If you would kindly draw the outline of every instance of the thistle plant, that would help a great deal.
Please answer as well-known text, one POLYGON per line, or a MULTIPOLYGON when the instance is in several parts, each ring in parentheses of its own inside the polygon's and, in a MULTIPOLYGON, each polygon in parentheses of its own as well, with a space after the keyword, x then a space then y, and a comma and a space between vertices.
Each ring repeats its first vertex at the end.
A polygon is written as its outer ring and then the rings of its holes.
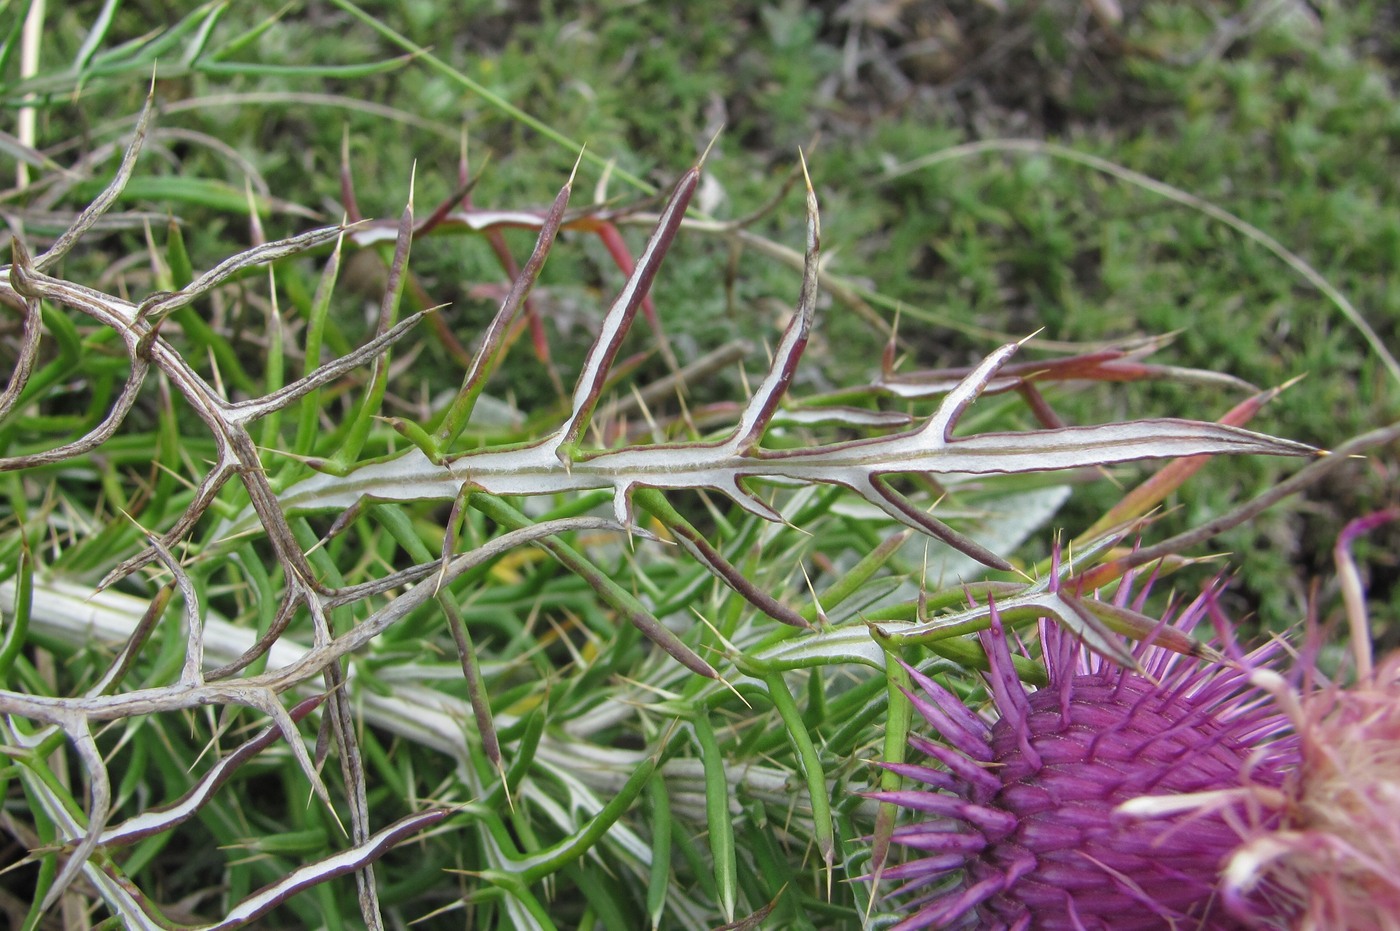
MULTIPOLYGON (((326 362, 327 317, 344 251, 382 239, 372 225, 328 227, 254 246, 197 275, 172 250, 162 286, 138 301, 68 280, 55 272, 117 201, 133 173, 153 116, 148 105, 113 181, 47 249, 11 237, 12 264, 0 270, 0 299, 23 315, 23 333, 0 417, 55 404, 53 372, 82 379, 77 360, 119 346, 124 372, 109 362, 88 378, 110 407, 57 447, 23 439, 0 466, 24 482, 70 470, 113 477, 112 462, 139 463, 154 425, 157 472, 120 521, 74 520, 58 546, 44 544, 57 506, 10 506, 15 528, 4 563, 11 591, 0 702, 12 773, 48 835, 32 846, 42 862, 29 926, 76 888, 129 927, 161 927, 181 921, 132 875, 195 821, 259 847, 227 786, 265 756, 292 760, 319 813, 307 829, 349 835, 323 853, 243 873, 219 904, 182 923, 232 929, 296 902, 297 893, 353 872, 361 922, 384 926, 374 863, 408 838, 467 833, 471 854, 437 855, 442 867, 466 870, 475 888, 438 897, 444 910, 487 904, 516 927, 553 921, 536 885, 608 850, 614 868, 659 882, 646 912, 687 925, 776 906, 739 876, 731 810, 737 790, 760 806, 786 806, 793 772, 728 771, 709 711, 732 695, 771 703, 800 766, 803 804, 783 815, 794 838, 811 845, 830 885, 861 803, 831 806, 827 768, 784 674, 850 661, 883 668, 891 635, 927 643, 957 663, 980 661, 969 633, 1000 621, 979 606, 931 620, 928 601, 887 587, 880 605, 866 583, 918 534, 987 567, 1011 571, 1009 556, 936 516, 938 497, 978 500, 969 477, 1085 468, 1123 462, 1228 453, 1307 455, 1310 448, 1226 424, 1167 419, 955 435, 959 422, 1019 349, 1010 343, 939 388, 937 408, 913 419, 875 409, 800 403, 788 394, 816 319, 821 238, 815 189, 805 183, 807 240, 795 310, 761 376, 722 429, 669 441, 599 445, 595 420, 637 313, 686 216, 702 167, 685 171, 667 198, 558 411, 504 443, 472 420, 560 232, 570 222, 571 179, 546 212, 525 215, 538 236, 449 400, 422 419, 384 413, 395 375, 389 354, 414 333, 428 311, 399 317, 414 241, 463 210, 460 193, 419 223, 411 203, 396 227, 374 336, 326 362), (160 799, 136 793, 122 748, 135 729, 199 709, 219 709, 199 726, 220 749, 160 799), (795 587, 786 570, 804 558, 790 529, 811 530, 850 499, 882 516, 890 534, 876 545, 841 543, 858 561, 832 570, 817 599, 795 587), (270 274, 270 351, 260 384, 202 322, 200 305, 247 285, 262 268, 270 274), (47 680, 28 657, 30 618, 58 631, 75 582, 85 577, 91 626, 67 627, 76 638, 102 628, 121 645, 111 654, 98 645, 73 674, 47 680), (313 255, 326 256, 318 290, 308 305, 303 374, 284 380, 287 350, 276 280, 313 255), (530 619, 482 625, 524 544, 558 562, 521 591, 530 619), (448 763, 430 785, 394 768, 366 722, 442 749, 448 763), (672 845, 707 829, 710 878, 701 903, 667 884, 672 845), (542 664, 563 696, 544 700, 529 684, 551 640, 566 651, 542 664), (639 683, 627 700, 590 697, 590 684, 611 675, 639 683), (620 822, 645 791, 652 807, 650 840, 620 822), (82 773, 82 793, 55 772, 51 756, 65 746, 82 773), (325 424, 325 391, 349 387, 359 398, 325 424), (707 519, 687 516, 675 492, 698 495, 707 519), (425 687, 420 679, 451 668, 461 686, 425 687), (417 644, 448 650, 452 664, 426 663, 417 644), (873 635, 843 601, 885 621, 873 635), (617 730, 631 719, 646 747, 640 751, 617 730), (399 790, 390 798, 366 775, 371 767, 399 790), (46 336, 68 354, 44 366, 46 336), (340 779, 328 783, 320 763, 335 755, 340 779), (445 506, 428 535, 415 520, 445 506), (48 551, 80 573, 42 566, 48 551), (203 372, 194 360, 201 344, 216 364, 203 372), (554 701, 570 709, 565 723, 551 719, 554 701), (193 423, 208 437, 188 453, 193 423), (302 729, 315 720, 323 731, 313 744, 302 729), (556 632, 536 629, 541 609, 556 632)), ((995 589, 1006 616, 1053 614, 1072 636, 1121 657, 1112 630, 1151 635, 1139 615, 1107 611, 1045 582, 1008 582, 995 589)), ((879 677, 835 699, 862 708, 885 688, 879 677)), ((1075 372, 1111 378, 1098 359, 1075 372)))

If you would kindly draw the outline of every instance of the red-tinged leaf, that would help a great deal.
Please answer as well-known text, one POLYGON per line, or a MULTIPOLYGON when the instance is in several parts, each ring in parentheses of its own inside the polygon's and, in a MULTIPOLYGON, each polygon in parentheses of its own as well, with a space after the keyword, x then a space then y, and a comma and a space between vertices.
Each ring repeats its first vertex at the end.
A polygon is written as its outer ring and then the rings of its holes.
POLYGON ((734 451, 744 454, 754 451, 762 439, 763 433, 790 386, 802 354, 807 344, 815 315, 819 272, 820 248, 820 222, 817 202, 810 178, 806 176, 804 162, 804 177, 806 181, 807 238, 802 282, 797 309, 785 330, 767 374, 754 392, 728 444, 734 451))
POLYGON ((568 451, 578 442, 596 406, 608 373, 635 316, 636 312, 677 232, 699 180, 699 168, 692 168, 683 175, 665 206, 636 266, 605 316, 598 337, 590 348, 574 390, 571 415, 552 440, 552 451, 568 456, 568 451))
POLYGON ((349 151, 349 130, 347 125, 343 131, 341 149, 340 169, 339 176, 342 202, 347 222, 356 223, 363 219, 363 215, 359 207, 354 187, 354 180, 349 151))
MULTIPOLYGON (((572 189, 572 176, 558 194, 543 222, 536 243, 524 268, 515 276, 510 290, 488 327, 456 398, 445 416, 437 435, 443 446, 447 447, 458 437, 468 421, 477 399, 502 356, 509 332, 545 264, 548 254, 557 236, 572 189)), ((506 251, 506 259, 513 263, 506 251)))
MULTIPOLYGON (((596 233, 615 264, 625 277, 634 274, 636 264, 631 252, 616 226, 610 222, 600 222, 596 227, 596 233)), ((641 312, 655 333, 660 334, 660 322, 652 296, 648 293, 641 297, 641 312)))
MULTIPOLYGON (((1038 382, 1071 381, 1127 382, 1143 380, 1172 380, 1180 382, 1211 384, 1248 389, 1251 385, 1230 375, 1210 371, 1142 363, 1141 357, 1159 348, 1160 342, 1155 341, 1144 346, 1128 349, 1104 349, 1072 356, 1025 362, 1005 366, 985 387, 984 393, 995 394, 1018 389, 1025 385, 1038 382)), ((895 375, 889 369, 890 360, 888 348, 885 370, 874 386, 882 391, 901 398, 922 398, 938 396, 951 390, 968 375, 970 370, 964 367, 925 370, 895 375)))

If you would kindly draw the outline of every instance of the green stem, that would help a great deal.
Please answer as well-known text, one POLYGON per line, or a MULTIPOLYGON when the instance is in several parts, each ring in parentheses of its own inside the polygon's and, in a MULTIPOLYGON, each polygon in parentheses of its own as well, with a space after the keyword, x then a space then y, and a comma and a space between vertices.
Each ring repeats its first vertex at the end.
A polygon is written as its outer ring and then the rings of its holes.
POLYGON ((829 790, 818 753, 800 713, 780 673, 773 672, 765 675, 763 679, 774 704, 785 724, 807 784, 813 815, 815 837, 829 875, 835 859, 835 838, 830 806, 829 790))

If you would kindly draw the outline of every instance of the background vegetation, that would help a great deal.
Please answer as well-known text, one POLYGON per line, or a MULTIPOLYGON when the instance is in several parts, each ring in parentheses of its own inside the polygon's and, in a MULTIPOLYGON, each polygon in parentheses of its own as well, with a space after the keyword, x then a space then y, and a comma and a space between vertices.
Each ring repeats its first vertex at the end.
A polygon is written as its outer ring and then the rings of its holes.
MULTIPOLYGON (((63 262, 62 277, 139 301, 251 245, 338 221, 347 210, 345 163, 360 215, 393 223, 412 193, 420 218, 456 191, 465 137, 477 208, 543 210, 583 151, 573 204, 625 209, 619 225, 635 254, 656 198, 709 147, 694 216, 721 221, 757 215, 744 241, 698 227, 682 232, 652 289, 663 330, 682 365, 739 338, 748 355, 687 385, 691 411, 740 398, 792 311, 801 272, 763 242, 801 251, 805 219, 799 185, 775 203, 804 151, 821 207, 827 288, 794 395, 808 398, 872 383, 896 320, 900 371, 972 365, 999 343, 1036 334, 1023 352, 1035 359, 1173 333, 1150 360, 1273 386, 1305 374, 1252 421, 1251 428, 1327 448, 1398 417, 1400 385, 1377 346, 1400 346, 1397 9, 1375 2, 871 2, 263 4, 63 3, 47 8, 35 67, 24 66, 22 20, 36 4, 0 0, 2 215, 31 241, 54 237, 108 183, 155 74, 157 112, 147 148, 113 213, 63 262), (1339 304, 1241 227, 1048 148, 956 147, 1008 138, 1049 141, 1169 184, 1281 242, 1349 300, 1375 331, 1370 343, 1339 304), (28 106, 37 119, 29 146, 17 121, 28 106)), ((383 824, 431 802, 460 807, 427 838, 390 855, 380 867, 381 902, 390 925, 507 927, 528 900, 563 927, 715 926, 774 904, 774 927, 858 925, 869 904, 860 839, 873 829, 870 759, 882 756, 888 682, 854 663, 789 676, 791 708, 775 707, 771 690, 712 688, 651 651, 575 576, 532 549, 497 560, 462 605, 498 712, 511 805, 469 721, 451 735, 411 726, 419 690, 466 698, 450 637, 428 613, 396 629, 355 667, 354 695, 403 700, 362 727, 370 807, 383 824), (634 781, 649 753, 663 764, 604 841, 584 835, 601 804, 634 781), (807 785, 816 758, 835 807, 836 863, 827 871, 807 785), (583 837, 588 854, 532 873, 493 849, 543 850, 583 837)), ((214 450, 196 417, 150 385, 120 435, 89 458, 3 475, 6 573, 92 586, 142 544, 134 524, 167 528, 214 450)), ((121 868, 174 918, 209 922, 258 886, 344 846, 345 838, 284 747, 267 750, 193 820, 121 854, 121 868)), ((325 307, 327 346, 340 355, 373 335, 393 243, 346 253, 333 302, 315 300, 330 247, 233 282, 165 332, 201 372, 248 396, 301 369, 314 308, 325 307)), ((1342 523, 1396 500, 1394 444, 1185 555, 1230 554, 1171 580, 1188 593, 1223 566, 1235 570, 1231 604, 1248 627, 1282 630, 1301 618, 1342 523)), ((522 340, 487 390, 497 419, 473 421, 468 442, 522 439, 559 420, 558 380, 570 385, 622 275, 600 235, 565 230, 535 293, 550 360, 522 340)), ((449 227, 414 243, 405 305, 443 308, 399 347, 382 416, 431 420, 462 381, 464 362, 448 335, 470 347, 509 287, 488 237, 449 227)), ((687 498, 684 511, 768 590, 796 605, 850 574, 860 555, 892 545, 890 522, 824 492, 794 501, 809 537, 687 498)), ((1137 467, 1087 474, 995 484, 965 500, 968 531, 1006 542, 1023 568, 1048 554, 1054 527, 1077 536, 1145 473, 1137 467), (1008 530, 990 509, 1007 495, 1027 519, 1008 530)), ((266 721, 248 713, 152 715, 101 737, 126 815, 181 794, 215 738, 225 750, 266 721)), ((82 321, 55 339, 33 404, 0 424, 5 455, 52 447, 91 428, 122 384, 125 359, 82 321)), ((1216 420, 1247 390, 1176 379, 1044 388, 1055 413, 1069 424, 1169 415, 1216 420)), ((732 641, 758 648, 775 623, 679 560, 599 550, 620 578, 658 604, 685 605, 732 641)), ((450 517, 442 504, 362 518, 325 551, 354 581, 436 554, 450 517)), ((1172 496, 1148 543, 1222 514, 1297 470, 1290 459, 1216 460, 1172 496)), ((105 669, 113 647, 37 626, 8 676, 34 694, 71 694, 105 669)), ((364 379, 328 388, 304 445, 296 412, 254 434, 262 448, 329 458, 355 415, 364 379)), ((203 568, 197 582, 207 607, 233 623, 266 628, 276 571, 203 568)), ((347 876, 287 901, 278 926, 356 927, 355 885, 347 876)), ((1396 616, 1399 539, 1392 527, 1361 548, 1376 618, 1396 616)), ((7 863, 54 837, 11 769, 6 776, 7 863)), ((52 855, 13 869, 0 880, 14 926, 42 926, 30 901, 56 871, 52 855)), ((925 574, 920 554, 901 550, 851 617, 925 574)), ((133 680, 159 683, 184 649, 178 629, 148 645, 133 680)), ((1035 421, 1019 400, 984 399, 969 426, 1025 429, 1035 421)), ((643 386, 669 374, 668 361, 637 333, 631 381, 643 386)), ((78 887, 48 925, 103 919, 78 887)), ((57 753, 53 782, 82 800, 80 769, 57 753)), ((146 599, 169 578, 152 569, 115 587, 146 599)), ((13 359, 21 316, 2 311, 0 352, 13 359)), ((370 453, 405 445, 383 420, 374 422, 370 453)), ((682 411, 672 395, 648 399, 662 427, 682 411)), ((267 454, 285 484, 302 476, 293 458, 267 454)), ((523 262, 534 232, 507 231, 508 248, 523 262)), ((863 394, 862 404, 926 413, 929 408, 863 394)), ((560 498, 528 514, 535 520, 583 506, 560 498)), ((239 566, 268 561, 263 544, 249 544, 239 566)), ((335 515, 305 523, 308 547, 335 515)), ((207 520, 194 550, 214 545, 216 525, 207 520)), ((940 586, 973 571, 948 562, 940 586)))

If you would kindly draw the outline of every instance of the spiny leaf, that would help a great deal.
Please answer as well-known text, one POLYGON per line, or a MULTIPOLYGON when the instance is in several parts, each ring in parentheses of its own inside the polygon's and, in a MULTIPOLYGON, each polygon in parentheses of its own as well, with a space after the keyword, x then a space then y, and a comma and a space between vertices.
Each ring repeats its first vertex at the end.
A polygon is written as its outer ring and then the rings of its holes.
MULTIPOLYGON (((467 453, 438 464, 420 450, 339 476, 324 474, 298 483, 280 496, 285 509, 351 508, 362 498, 403 501, 456 498, 467 485, 497 495, 542 495, 601 488, 612 489, 617 520, 632 526, 631 497, 634 489, 706 489, 722 492, 742 508, 768 521, 782 521, 782 516, 747 487, 756 480, 835 484, 847 487, 901 523, 931 535, 989 566, 1010 569, 1004 559, 944 525, 894 490, 885 477, 899 473, 972 474, 1049 471, 1138 460, 1216 453, 1305 455, 1311 448, 1226 426, 1170 419, 953 438, 953 432, 962 414, 998 375, 1017 349, 1017 343, 1001 347, 950 388, 936 412, 922 424, 892 435, 796 449, 767 450, 762 438, 790 384, 808 337, 815 309, 820 249, 819 209, 809 181, 807 189, 808 237, 799 306, 783 335, 767 373, 746 403, 733 432, 719 442, 639 446, 588 453, 577 445, 641 298, 667 247, 699 176, 693 168, 676 187, 637 267, 608 312, 579 377, 565 422, 543 439, 520 447, 467 453)), ((719 562, 704 560, 742 594, 747 590, 719 562)), ((687 538, 696 556, 708 553, 698 540, 687 538)), ((228 529, 238 531, 251 524, 245 519, 228 529)))

